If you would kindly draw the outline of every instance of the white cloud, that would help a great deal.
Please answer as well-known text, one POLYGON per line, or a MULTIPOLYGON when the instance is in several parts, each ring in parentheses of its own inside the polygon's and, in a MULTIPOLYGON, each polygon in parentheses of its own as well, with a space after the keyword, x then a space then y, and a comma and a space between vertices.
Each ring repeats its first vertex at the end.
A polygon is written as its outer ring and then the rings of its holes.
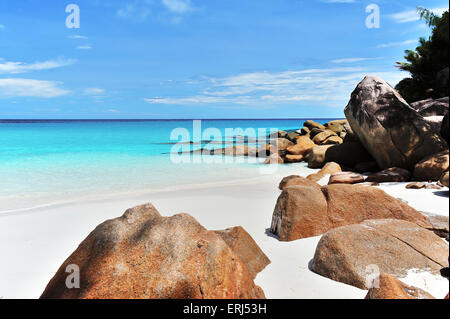
POLYGON ((357 83, 363 79, 366 74, 375 74, 380 76, 390 83, 394 85, 407 75, 399 71, 385 72, 374 72, 368 68, 345 67, 341 68, 294 70, 279 72, 261 72, 247 73, 221 78, 208 78, 197 85, 204 86, 203 92, 181 97, 160 97, 146 98, 145 101, 151 104, 196 105, 212 105, 216 104, 229 105, 244 105, 256 107, 263 107, 280 103, 296 103, 304 101, 311 103, 317 102, 319 106, 338 106, 343 107, 348 101, 350 94, 354 89, 357 83))
POLYGON ((30 72, 35 71, 46 70, 53 69, 66 66, 73 65, 77 61, 72 59, 68 60, 64 60, 58 59, 60 60, 50 60, 42 62, 37 62, 30 64, 25 63, 21 62, 4 62, 0 63, 0 74, 17 74, 30 72))
POLYGON ((194 8, 191 0, 136 0, 133 2, 128 3, 121 7, 117 10, 116 15, 121 18, 131 19, 137 21, 144 21, 151 15, 153 11, 160 9, 162 7, 173 15, 176 15, 176 17, 172 17, 168 20, 173 23, 178 23, 182 20, 180 16, 189 12, 193 10, 194 8))
POLYGON ((412 44, 417 44, 418 42, 418 40, 405 40, 407 41, 397 42, 393 42, 382 44, 377 45, 377 48, 387 48, 397 46, 402 46, 412 44))
POLYGON ((337 64, 346 63, 352 63, 366 61, 375 60, 379 60, 383 59, 383 57, 369 58, 356 57, 354 58, 347 58, 331 60, 330 62, 333 63, 337 64))
POLYGON ((88 38, 87 36, 77 35, 72 35, 67 37, 70 39, 88 39, 88 38))
POLYGON ((181 14, 185 13, 191 10, 192 6, 190 0, 162 0, 163 5, 170 11, 174 13, 181 14))
POLYGON ((93 47, 90 45, 83 45, 75 47, 79 50, 91 50, 93 47))
MULTIPOLYGON (((410 10, 408 10, 389 15, 388 17, 398 23, 405 23, 409 22, 418 21, 420 20, 420 16, 415 8, 410 10)), ((435 8, 430 10, 431 11, 435 14, 440 15, 447 10, 449 9, 447 8, 435 8)))
POLYGON ((14 97, 30 97, 51 98, 60 96, 65 95, 69 93, 69 91, 62 89, 58 87, 59 82, 36 80, 32 79, 10 78, 0 79, 0 97, 5 97, 9 98, 14 97))
POLYGON ((151 1, 136 1, 133 3, 129 3, 122 7, 117 10, 116 15, 121 18, 129 18, 134 19, 138 21, 142 21, 146 19, 151 13, 151 9, 147 6, 153 2, 151 1))
POLYGON ((100 88, 87 88, 84 90, 84 94, 89 95, 101 95, 105 93, 105 90, 100 88))

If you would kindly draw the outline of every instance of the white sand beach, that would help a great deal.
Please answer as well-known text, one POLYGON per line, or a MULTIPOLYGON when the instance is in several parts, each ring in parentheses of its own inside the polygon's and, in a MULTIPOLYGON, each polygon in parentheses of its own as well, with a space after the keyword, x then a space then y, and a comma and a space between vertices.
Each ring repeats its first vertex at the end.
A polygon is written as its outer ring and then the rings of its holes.
MULTIPOLYGON (((205 227, 212 230, 241 225, 246 229, 270 259, 272 263, 257 276, 255 282, 263 288, 267 298, 311 299, 344 298, 364 298, 367 292, 363 290, 325 278, 310 271, 308 265, 313 256, 320 237, 303 239, 292 242, 281 242, 266 232, 270 226, 273 210, 279 193, 278 182, 286 175, 287 169, 271 175, 262 176, 250 180, 194 187, 172 191, 154 192, 150 194, 119 196, 96 201, 74 203, 58 206, 0 215, 0 254, 2 258, 0 265, 0 298, 39 298, 49 281, 63 262, 96 226, 106 220, 120 216, 128 208, 148 202, 152 202, 163 216, 170 216, 181 212, 191 214, 205 227)), ((404 183, 381 186, 384 190, 393 196, 404 200, 418 210, 448 216, 449 212, 448 189, 436 190, 407 190, 404 183)), ((406 279, 439 298, 443 298, 448 291, 448 280, 442 277, 438 278, 417 274, 406 279)), ((299 172, 298 166, 293 166, 290 173, 295 174, 299 172)), ((316 171, 303 168, 300 175, 316 171)))

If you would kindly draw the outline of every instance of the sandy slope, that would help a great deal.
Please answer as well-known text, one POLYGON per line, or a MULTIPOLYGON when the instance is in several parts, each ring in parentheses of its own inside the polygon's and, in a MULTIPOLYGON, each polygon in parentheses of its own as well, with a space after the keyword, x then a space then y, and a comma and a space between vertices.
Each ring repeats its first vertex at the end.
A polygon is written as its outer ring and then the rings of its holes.
MULTIPOLYGON (((105 220, 119 216, 128 208, 147 202, 152 202, 163 216, 182 212, 191 214, 208 229, 222 229, 240 224, 250 233, 272 262, 256 279, 256 283, 263 288, 268 298, 364 298, 366 291, 330 280, 313 273, 308 268, 308 264, 312 258, 320 237, 310 238, 288 243, 280 242, 265 232, 270 225, 274 205, 279 194, 278 182, 287 172, 283 172, 243 182, 201 187, 193 189, 160 192, 149 195, 137 195, 92 202, 85 202, 50 208, 45 208, 21 213, 0 215, 0 254, 2 258, 0 265, 0 298, 38 298, 53 275, 65 259, 75 250, 77 246, 97 225, 105 220)), ((414 207, 420 210, 448 215, 448 191, 406 190, 403 185, 383 186, 386 191, 409 202, 414 207)), ((434 292, 438 294, 449 285, 447 281, 440 280, 434 292)))

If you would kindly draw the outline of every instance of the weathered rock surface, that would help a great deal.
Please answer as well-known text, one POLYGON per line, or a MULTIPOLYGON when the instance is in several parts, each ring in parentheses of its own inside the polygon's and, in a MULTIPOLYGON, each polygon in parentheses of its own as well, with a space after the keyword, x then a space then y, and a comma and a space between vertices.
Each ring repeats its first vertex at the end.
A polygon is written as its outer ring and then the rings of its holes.
POLYGON ((215 231, 227 244, 246 266, 250 273, 255 278, 257 274, 263 270, 266 266, 270 264, 270 260, 264 253, 253 239, 242 227, 238 226, 224 230, 215 231))
POLYGON ((414 183, 410 183, 404 188, 409 189, 424 189, 426 186, 426 184, 422 182, 412 182, 414 183))
POLYGON ((391 182, 406 182, 410 181, 411 177, 411 173, 407 170, 400 168, 394 167, 392 168, 386 169, 380 172, 375 173, 367 177, 366 181, 369 182, 376 182, 380 183, 391 182))
POLYGON ((335 184, 354 184, 361 183, 365 181, 365 177, 362 175, 357 173, 351 172, 341 172, 337 173, 331 174, 328 185, 335 184))
POLYGON ((425 157, 445 150, 448 146, 439 134, 433 131, 420 115, 388 84, 380 78, 373 76, 367 76, 358 85, 352 94, 350 101, 344 111, 352 129, 356 134, 361 142, 377 162, 381 169, 396 167, 408 169, 413 169, 414 165, 425 157))
POLYGON ((319 145, 324 144, 327 139, 333 136, 338 136, 333 131, 329 130, 326 130, 314 136, 313 141, 315 144, 319 145))
POLYGON ((442 152, 428 156, 422 160, 417 164, 415 166, 413 173, 413 178, 420 181, 438 181, 444 172, 449 169, 449 151, 447 150, 442 152))
POLYGON ((326 139, 326 140, 321 143, 323 145, 333 145, 341 144, 343 143, 343 139, 341 137, 337 136, 331 136, 326 139))
POLYGON ((279 189, 282 190, 290 186, 303 186, 314 187, 318 189, 320 189, 320 185, 308 179, 301 176, 296 175, 293 175, 283 178, 279 185, 279 189))
POLYGON ((328 129, 334 132, 338 135, 339 135, 344 132, 346 132, 346 125, 348 125, 348 121, 346 120, 336 120, 326 123, 324 126, 328 129))
POLYGON ((323 126, 323 125, 311 120, 308 120, 304 123, 304 127, 306 127, 310 129, 311 130, 315 128, 316 128, 320 129, 325 130, 325 126, 323 126))
POLYGON ((311 152, 312 148, 316 146, 314 142, 307 136, 301 136, 297 138, 296 143, 296 144, 287 148, 288 153, 289 153, 293 155, 302 155, 304 156, 311 152))
POLYGON ((437 116, 444 116, 448 113, 449 109, 449 97, 445 97, 438 99, 429 99, 415 102, 411 103, 411 107, 417 111, 420 115, 424 117, 437 116))
POLYGON ((329 162, 325 164, 325 166, 318 172, 313 174, 307 175, 307 179, 314 182, 317 182, 323 178, 327 175, 330 175, 336 173, 342 172, 342 170, 339 164, 333 162, 329 162))
POLYGON ((386 274, 381 274, 378 279, 378 287, 374 287, 370 289, 365 299, 436 299, 428 293, 419 288, 406 285, 398 279, 390 275, 386 274))
POLYGON ((346 225, 359 223, 368 219, 383 219, 387 218, 407 220, 423 227, 431 227, 429 220, 417 211, 403 202, 390 196, 380 189, 370 187, 354 185, 336 184, 320 187, 307 180, 303 180, 296 186, 283 187, 283 192, 279 197, 272 218, 271 232, 279 237, 280 241, 290 241, 319 235, 331 229, 346 225))
POLYGON ((326 157, 326 153, 328 149, 332 147, 336 147, 337 146, 329 145, 323 145, 319 146, 314 146, 309 154, 308 161, 308 167, 311 168, 322 168, 326 163, 327 162, 326 157))
POLYGON ((436 235, 449 241, 449 218, 448 216, 438 215, 426 212, 420 212, 427 217, 432 227, 428 227, 426 228, 432 231, 436 234, 436 235))
POLYGON ((407 221, 388 219, 379 219, 377 220, 367 220, 359 224, 350 225, 334 229, 323 235, 317 247, 311 267, 314 272, 334 280, 352 285, 362 289, 372 288, 372 278, 368 275, 374 266, 379 272, 397 276, 406 276, 408 270, 413 269, 426 270, 438 274, 441 269, 448 266, 448 244, 432 232, 407 221))
POLYGON ((195 219, 188 215, 182 214, 169 217, 161 217, 151 203, 128 210, 122 217, 104 222, 95 229, 63 264, 49 283, 41 298, 60 299, 192 299, 264 298, 262 290, 254 284, 252 275, 244 264, 219 235, 202 227, 195 219), (69 265, 76 265, 80 268, 81 287, 77 289, 68 289, 65 282, 68 275, 65 268, 69 265))

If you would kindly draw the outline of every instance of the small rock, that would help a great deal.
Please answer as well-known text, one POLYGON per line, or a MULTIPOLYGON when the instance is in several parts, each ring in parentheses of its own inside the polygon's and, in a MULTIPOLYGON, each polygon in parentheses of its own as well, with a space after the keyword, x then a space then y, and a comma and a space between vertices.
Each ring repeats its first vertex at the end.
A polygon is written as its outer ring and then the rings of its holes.
POLYGON ((333 162, 329 162, 325 164, 325 165, 320 171, 314 174, 307 176, 307 179, 314 182, 317 182, 327 175, 330 175, 335 173, 342 172, 342 170, 339 164, 333 162))
POLYGON ((363 175, 357 173, 349 172, 339 172, 331 175, 329 181, 328 185, 335 184, 355 184, 364 182, 365 178, 363 175))
POLYGON ((318 128, 324 130, 325 130, 325 126, 322 125, 316 122, 311 120, 307 120, 304 124, 304 126, 310 129, 311 131, 314 128, 318 128))
POLYGON ((327 139, 333 136, 336 136, 337 138, 336 133, 330 130, 326 130, 318 134, 313 137, 313 142, 318 145, 320 145, 324 143, 327 139))
POLYGON ((292 154, 293 155, 301 155, 305 156, 309 153, 311 152, 312 148, 316 146, 314 142, 307 136, 301 136, 296 139, 296 144, 288 147, 287 149, 288 153, 292 154))
POLYGON ((284 162, 287 163, 298 163, 303 161, 304 157, 303 155, 297 155, 287 154, 284 158, 284 162))
POLYGON ((406 184, 406 189, 424 189, 426 186, 426 184, 421 182, 414 182, 412 183, 411 183, 407 185, 406 184))
POLYGON ((408 182, 410 179, 411 175, 409 171, 401 168, 393 167, 371 175, 366 179, 366 181, 371 182, 376 182, 380 183, 389 182, 408 182))
POLYGON ((374 287, 370 289, 365 299, 427 299, 436 299, 428 293, 419 288, 409 286, 405 284, 396 278, 390 275, 382 273, 379 277, 377 281, 378 287, 374 287))

